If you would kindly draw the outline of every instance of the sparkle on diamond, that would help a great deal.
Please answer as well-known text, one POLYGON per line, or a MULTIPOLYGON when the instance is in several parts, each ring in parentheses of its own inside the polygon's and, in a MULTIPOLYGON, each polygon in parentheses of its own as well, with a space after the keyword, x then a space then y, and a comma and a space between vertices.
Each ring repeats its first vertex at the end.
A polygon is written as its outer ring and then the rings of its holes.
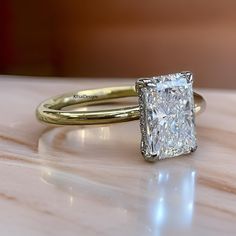
POLYGON ((155 156, 156 159, 162 159, 188 153, 196 149, 195 127, 194 120, 194 104, 193 97, 192 82, 184 72, 170 75, 151 78, 146 83, 143 79, 144 85, 139 92, 141 94, 140 98, 143 105, 141 122, 143 126, 142 134, 143 152, 146 157, 155 156))

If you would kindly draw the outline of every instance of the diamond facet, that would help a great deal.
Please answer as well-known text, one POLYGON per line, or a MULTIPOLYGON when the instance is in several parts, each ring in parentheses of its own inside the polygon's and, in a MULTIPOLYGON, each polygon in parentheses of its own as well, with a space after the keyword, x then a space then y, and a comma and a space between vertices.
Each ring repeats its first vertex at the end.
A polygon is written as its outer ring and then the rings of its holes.
POLYGON ((151 161, 173 157, 189 153, 196 150, 197 146, 196 142, 194 110, 194 101, 192 85, 192 74, 188 71, 179 73, 155 77, 140 79, 136 82, 136 89, 139 96, 140 114, 140 124, 142 136, 141 145, 141 150, 145 159, 151 161))

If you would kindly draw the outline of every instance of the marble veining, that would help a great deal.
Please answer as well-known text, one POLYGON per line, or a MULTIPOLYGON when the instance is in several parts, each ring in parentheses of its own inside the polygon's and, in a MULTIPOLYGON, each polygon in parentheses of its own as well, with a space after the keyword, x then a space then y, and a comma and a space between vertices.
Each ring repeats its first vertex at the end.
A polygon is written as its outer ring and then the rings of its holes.
POLYGON ((152 163, 145 162, 139 152, 140 133, 138 121, 111 125, 86 126, 74 127, 48 127, 36 121, 34 114, 34 109, 40 101, 50 96, 77 88, 92 88, 111 85, 132 84, 134 80, 53 80, 38 78, 10 77, 6 78, 2 76, 0 82, 0 105, 1 109, 0 124, 0 174, 1 178, 0 191, 0 223, 1 235, 58 235, 177 235, 236 235, 236 174, 235 170, 236 162, 236 124, 236 91, 204 90, 199 90, 207 98, 207 110, 196 121, 197 125, 198 149, 194 154, 179 158, 152 163))

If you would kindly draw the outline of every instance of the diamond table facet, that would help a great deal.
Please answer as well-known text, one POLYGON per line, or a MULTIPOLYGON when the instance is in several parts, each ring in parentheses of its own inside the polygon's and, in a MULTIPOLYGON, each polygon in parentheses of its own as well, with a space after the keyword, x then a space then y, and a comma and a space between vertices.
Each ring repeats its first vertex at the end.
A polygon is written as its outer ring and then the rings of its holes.
POLYGON ((140 114, 140 126, 142 135, 141 146, 141 152, 146 160, 153 161, 177 156, 195 151, 197 147, 196 140, 194 109, 194 101, 192 85, 193 81, 191 72, 182 72, 179 73, 155 77, 140 79, 136 82, 136 88, 139 96, 140 114))

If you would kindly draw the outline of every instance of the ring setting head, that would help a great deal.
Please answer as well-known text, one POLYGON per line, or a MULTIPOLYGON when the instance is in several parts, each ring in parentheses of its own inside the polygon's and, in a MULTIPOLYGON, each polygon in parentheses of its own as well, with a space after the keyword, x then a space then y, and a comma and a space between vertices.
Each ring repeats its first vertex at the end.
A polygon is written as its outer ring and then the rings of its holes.
POLYGON ((195 124, 194 105, 193 86, 193 77, 191 72, 181 72, 179 73, 171 74, 148 78, 142 78, 136 81, 136 88, 139 98, 140 119, 141 141, 141 152, 145 159, 149 161, 154 161, 179 156, 184 154, 188 154, 196 150, 197 146, 195 124))

